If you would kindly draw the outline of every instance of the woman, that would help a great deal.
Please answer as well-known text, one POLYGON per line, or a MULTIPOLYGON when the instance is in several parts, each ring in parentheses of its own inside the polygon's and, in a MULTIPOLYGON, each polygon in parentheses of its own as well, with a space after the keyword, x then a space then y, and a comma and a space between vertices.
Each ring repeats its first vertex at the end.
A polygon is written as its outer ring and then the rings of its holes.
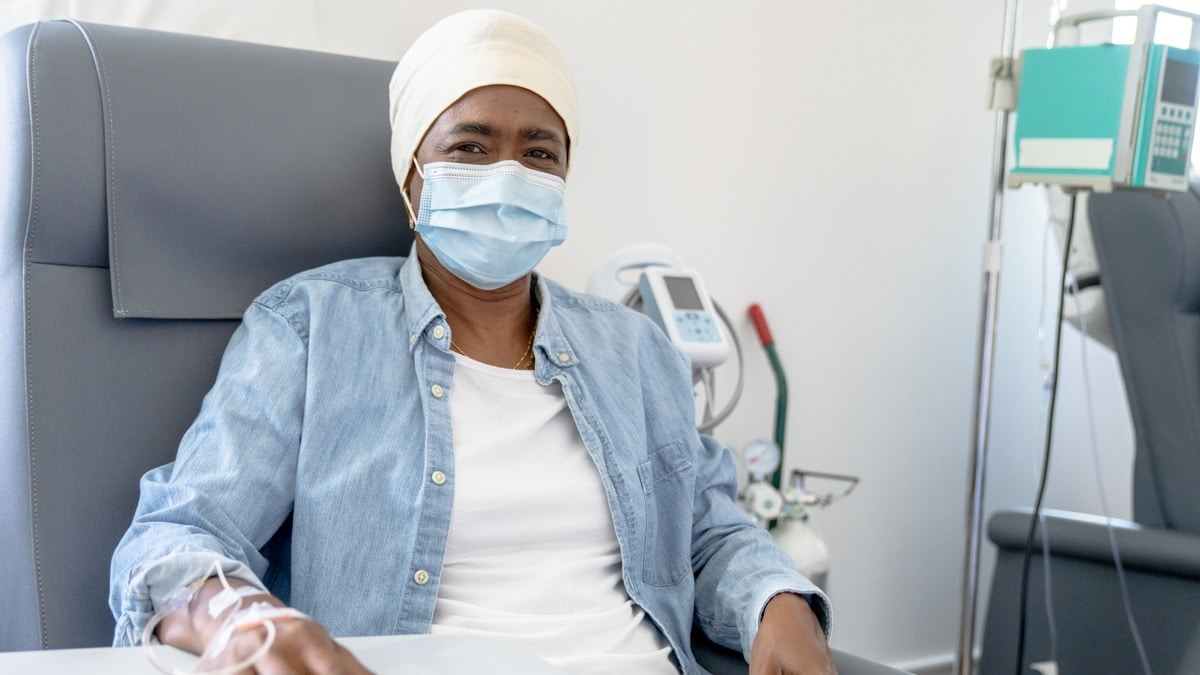
POLYGON ((116 644, 134 644, 156 628, 158 638, 222 665, 253 662, 246 672, 366 672, 331 636, 431 632, 485 635, 514 642, 575 673, 700 671, 688 643, 693 616, 716 641, 746 653, 753 672, 833 673, 826 638, 829 602, 735 506, 736 474, 727 448, 695 432, 689 365, 651 322, 623 307, 577 294, 531 273, 538 261, 565 237, 564 182, 578 129, 574 88, 561 53, 538 27, 507 13, 478 9, 448 17, 419 38, 398 65, 391 87, 393 165, 417 232, 412 258, 349 260, 298 275, 269 289, 248 308, 198 418, 182 441, 176 462, 146 474, 136 519, 114 554, 111 603, 118 620, 116 644), (258 552, 290 514, 294 520, 289 560, 267 560, 258 552))

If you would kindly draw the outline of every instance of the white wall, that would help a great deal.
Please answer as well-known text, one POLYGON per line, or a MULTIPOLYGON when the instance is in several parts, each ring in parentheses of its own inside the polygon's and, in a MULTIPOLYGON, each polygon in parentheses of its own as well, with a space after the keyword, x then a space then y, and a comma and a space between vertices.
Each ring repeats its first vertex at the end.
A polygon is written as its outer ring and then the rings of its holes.
MULTIPOLYGON (((747 356, 747 391, 736 413, 716 434, 735 448, 773 431, 774 393, 770 372, 744 312, 750 302, 765 308, 791 381, 787 465, 862 476, 856 494, 813 518, 833 552, 834 646, 878 660, 909 666, 948 660, 957 638, 981 275, 981 246, 986 236, 992 117, 984 108, 988 59, 999 51, 1003 1, 917 0, 901 3, 748 1, 744 2, 495 0, 492 4, 527 15, 556 35, 575 68, 584 118, 570 182, 572 229, 568 242, 548 257, 541 270, 579 289, 591 270, 614 249, 642 240, 668 243, 705 274, 708 287, 737 321, 747 356)), ((121 3, 7 0, 0 10, 0 29, 38 18, 60 15, 361 55, 394 60, 420 31, 445 14, 474 2, 409 3, 366 0, 233 0, 181 3, 128 0, 121 3)), ((1031 503, 1040 438, 1037 341, 1043 211, 1037 190, 1025 189, 1009 200, 987 508, 1031 503)), ((1095 511, 1078 384, 1077 348, 1068 343, 1063 379, 1061 430, 1048 505, 1095 511)), ((1110 492, 1118 514, 1127 513, 1130 433, 1112 354, 1090 350, 1110 492)), ((1026 2, 1025 43, 1042 43, 1049 2, 1026 2)))

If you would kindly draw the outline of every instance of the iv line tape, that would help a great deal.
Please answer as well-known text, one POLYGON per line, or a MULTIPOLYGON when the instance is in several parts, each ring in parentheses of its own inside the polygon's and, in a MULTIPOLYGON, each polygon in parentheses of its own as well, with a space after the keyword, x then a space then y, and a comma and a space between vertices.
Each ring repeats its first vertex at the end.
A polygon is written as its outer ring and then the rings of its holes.
POLYGON ((222 591, 210 598, 208 605, 209 616, 215 619, 243 598, 258 595, 264 595, 265 592, 253 586, 241 586, 235 589, 231 588, 223 588, 222 591))
MULTIPOLYGON (((262 590, 251 587, 233 588, 226 578, 219 559, 215 559, 209 572, 179 590, 152 615, 143 630, 141 643, 145 656, 156 669, 167 675, 232 675, 251 668, 266 655, 274 643, 277 633, 274 621, 305 617, 302 613, 287 607, 292 613, 287 618, 277 617, 265 618, 251 626, 247 617, 238 618, 245 610, 240 610, 241 598, 266 593, 262 590), (235 602, 224 605, 227 611, 230 605, 240 607, 227 616, 220 630, 201 655, 201 660, 213 658, 224 649, 232 632, 261 625, 266 627, 266 635, 262 645, 246 658, 232 665, 212 670, 192 671, 170 666, 159 660, 152 646, 156 642, 154 631, 165 617, 181 609, 186 609, 199 590, 215 574, 224 589, 216 595, 228 594, 216 604, 225 604, 231 595, 235 602), (246 592, 243 588, 253 588, 254 593, 246 592)), ((266 603, 255 603, 249 610, 260 604, 274 607, 266 603)), ((213 606, 210 599, 209 611, 213 606)))

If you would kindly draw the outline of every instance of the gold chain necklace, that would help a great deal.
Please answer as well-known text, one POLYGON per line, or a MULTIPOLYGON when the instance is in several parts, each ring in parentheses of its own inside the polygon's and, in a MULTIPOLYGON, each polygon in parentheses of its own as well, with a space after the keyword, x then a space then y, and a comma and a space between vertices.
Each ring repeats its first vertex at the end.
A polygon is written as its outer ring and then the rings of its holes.
MULTIPOLYGON (((529 339, 526 348, 518 362, 510 369, 517 370, 523 369, 528 360, 529 364, 532 365, 532 343, 536 332, 531 330, 529 335, 529 339)), ((451 346, 452 349, 464 356, 477 361, 451 340, 451 346)))

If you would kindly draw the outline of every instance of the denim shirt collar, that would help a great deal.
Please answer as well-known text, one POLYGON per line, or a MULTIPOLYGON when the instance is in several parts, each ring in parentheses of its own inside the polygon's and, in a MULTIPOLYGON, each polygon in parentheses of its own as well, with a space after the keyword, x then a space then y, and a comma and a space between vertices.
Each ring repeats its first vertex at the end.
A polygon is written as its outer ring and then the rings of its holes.
MULTIPOLYGON (((557 370, 578 365, 578 357, 564 333, 554 309, 555 296, 564 290, 535 272, 533 281, 540 308, 534 340, 534 350, 541 352, 541 359, 535 359, 537 380, 547 385, 554 377, 557 370)), ((410 354, 415 348, 418 337, 424 337, 437 348, 445 350, 449 347, 440 345, 428 333, 434 324, 445 324, 445 313, 436 302, 424 281, 415 248, 399 270, 399 279, 405 304, 411 311, 405 312, 410 354)))
POLYGON ((417 256, 415 245, 398 272, 399 284, 407 311, 403 315, 407 323, 405 328, 409 337, 408 344, 410 353, 414 351, 418 337, 425 337, 433 346, 443 349, 448 349, 448 340, 446 347, 438 347, 437 341, 428 336, 427 332, 434 323, 445 324, 445 314, 435 300, 424 282, 417 256))

